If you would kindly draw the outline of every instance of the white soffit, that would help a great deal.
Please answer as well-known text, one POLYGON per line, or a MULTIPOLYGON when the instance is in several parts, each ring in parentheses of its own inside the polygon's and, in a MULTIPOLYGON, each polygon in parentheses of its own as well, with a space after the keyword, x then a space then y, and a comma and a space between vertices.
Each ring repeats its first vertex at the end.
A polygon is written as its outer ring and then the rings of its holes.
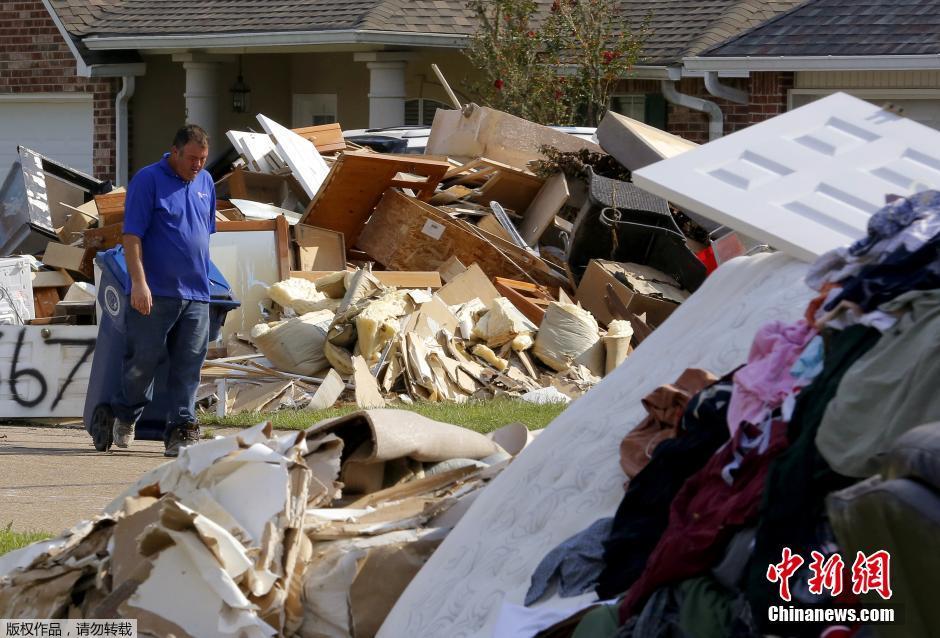
POLYGON ((843 93, 838 93, 664 161, 647 166, 633 173, 633 181, 637 186, 805 261, 811 261, 823 253, 865 236, 869 217, 884 205, 886 194, 909 195, 923 190, 940 188, 940 132, 843 93))
POLYGON ((278 153, 285 160, 311 200, 316 194, 330 170, 325 161, 311 142, 262 114, 258 114, 257 119, 267 133, 274 139, 278 153))

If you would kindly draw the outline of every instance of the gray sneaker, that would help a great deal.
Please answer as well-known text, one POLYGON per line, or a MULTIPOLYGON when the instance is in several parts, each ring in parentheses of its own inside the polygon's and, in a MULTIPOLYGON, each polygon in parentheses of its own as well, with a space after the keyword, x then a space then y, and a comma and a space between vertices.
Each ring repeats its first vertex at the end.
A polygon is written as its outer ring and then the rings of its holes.
POLYGON ((199 442, 200 438, 200 430, 198 424, 189 424, 176 427, 171 433, 166 443, 164 456, 173 458, 178 457, 180 450, 184 448, 199 442))
POLYGON ((128 448, 130 444, 134 441, 135 429, 135 424, 124 422, 115 417, 113 423, 112 432, 113 444, 121 448, 128 448))

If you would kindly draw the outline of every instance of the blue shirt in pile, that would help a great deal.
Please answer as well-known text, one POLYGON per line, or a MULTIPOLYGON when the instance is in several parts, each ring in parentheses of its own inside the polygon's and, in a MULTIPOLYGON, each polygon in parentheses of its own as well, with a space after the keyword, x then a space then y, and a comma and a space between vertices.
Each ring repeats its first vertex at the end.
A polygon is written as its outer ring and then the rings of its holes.
POLYGON ((215 232, 215 188, 210 174, 203 169, 191 183, 183 180, 168 163, 169 154, 165 154, 161 160, 140 170, 130 182, 126 196, 123 232, 141 237, 144 272, 152 295, 210 302, 208 275, 210 234, 215 232))

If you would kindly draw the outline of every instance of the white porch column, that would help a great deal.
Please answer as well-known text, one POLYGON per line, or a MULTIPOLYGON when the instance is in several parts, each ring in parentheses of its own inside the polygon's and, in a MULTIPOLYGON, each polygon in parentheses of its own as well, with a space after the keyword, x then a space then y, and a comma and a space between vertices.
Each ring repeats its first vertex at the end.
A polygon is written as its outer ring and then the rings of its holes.
POLYGON ((405 72, 410 54, 401 52, 377 52, 373 53, 356 53, 354 57, 355 61, 366 62, 370 73, 369 110, 369 128, 377 128, 400 126, 404 124, 404 109, 406 97, 405 72))
POLYGON ((210 136, 210 161, 218 156, 225 147, 219 125, 219 113, 220 101, 219 84, 220 64, 223 60, 205 60, 194 54, 187 53, 173 55, 173 61, 181 62, 186 74, 185 91, 185 123, 200 125, 210 136))

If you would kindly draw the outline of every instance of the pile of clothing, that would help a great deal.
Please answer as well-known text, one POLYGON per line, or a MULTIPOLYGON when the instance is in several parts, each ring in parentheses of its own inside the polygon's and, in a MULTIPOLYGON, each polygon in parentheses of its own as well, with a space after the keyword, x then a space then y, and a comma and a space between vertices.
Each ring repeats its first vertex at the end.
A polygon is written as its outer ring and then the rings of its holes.
MULTIPOLYGON (((859 606, 873 601, 853 593, 852 563, 858 549, 832 518, 833 501, 875 484, 899 438, 917 427, 940 419, 940 246, 940 192, 927 191, 906 199, 894 198, 871 218, 866 238, 821 256, 808 272, 806 283, 819 293, 797 322, 770 321, 757 332, 746 363, 722 376, 692 368, 643 399, 648 415, 621 442, 621 464, 628 481, 615 517, 598 520, 548 553, 534 573, 525 603, 532 606, 557 591, 563 598, 595 591, 603 602, 538 633, 542 636, 604 637, 681 636, 835 635, 833 623, 770 623, 767 611, 772 604, 807 609, 859 606), (813 551, 825 559, 842 554, 845 585, 840 593, 811 586, 813 551), (806 559, 788 580, 790 601, 781 599, 781 582, 772 569, 787 555, 785 549, 806 559)), ((906 600, 907 625, 899 635, 917 635, 911 623, 936 611, 917 608, 917 600, 906 600)), ((892 576, 906 579, 900 544, 863 550, 887 549, 901 565, 892 576)), ((940 437, 940 422, 920 429, 922 439, 940 437)), ((843 636, 859 635, 868 628, 850 624, 837 628, 843 636)), ((899 600, 874 599, 889 607, 899 600)))

